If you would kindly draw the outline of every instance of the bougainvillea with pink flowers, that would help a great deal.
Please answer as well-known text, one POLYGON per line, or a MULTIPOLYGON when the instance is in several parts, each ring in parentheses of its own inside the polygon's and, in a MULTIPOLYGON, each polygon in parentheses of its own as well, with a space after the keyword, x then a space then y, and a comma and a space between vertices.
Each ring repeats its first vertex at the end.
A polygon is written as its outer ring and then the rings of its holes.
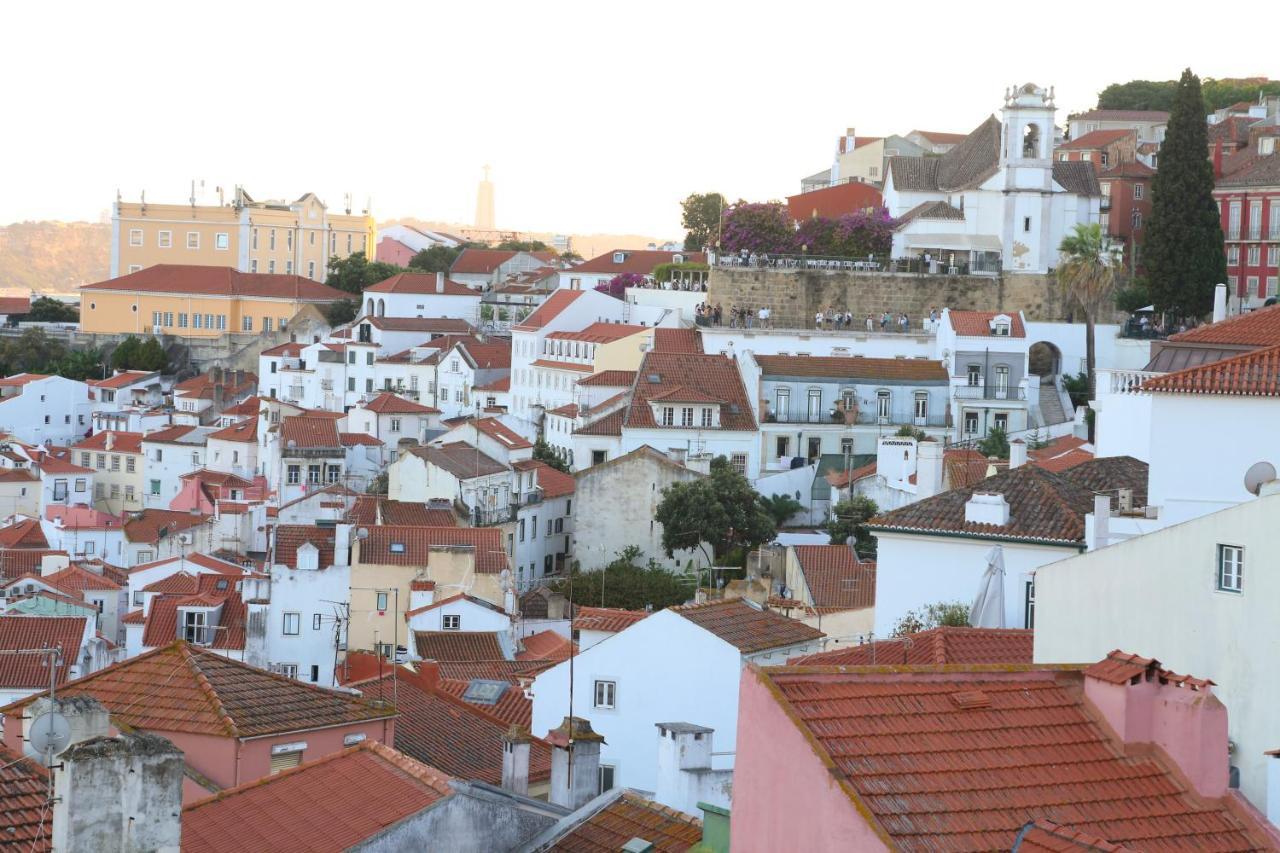
POLYGON ((891 252, 892 235, 895 223, 885 208, 847 213, 837 218, 813 217, 794 225, 785 205, 777 202, 761 203, 740 202, 726 210, 720 247, 723 252, 734 253, 744 251, 759 254, 805 254, 811 256, 846 257, 886 256, 891 252))
POLYGON ((646 280, 645 276, 635 273, 622 273, 605 282, 596 285, 595 290, 621 300, 625 299, 625 288, 642 286, 646 280))
POLYGON ((786 206, 780 202, 750 203, 740 201, 725 211, 720 242, 721 250, 727 252, 746 252, 773 254, 788 254, 797 251, 795 227, 786 206))

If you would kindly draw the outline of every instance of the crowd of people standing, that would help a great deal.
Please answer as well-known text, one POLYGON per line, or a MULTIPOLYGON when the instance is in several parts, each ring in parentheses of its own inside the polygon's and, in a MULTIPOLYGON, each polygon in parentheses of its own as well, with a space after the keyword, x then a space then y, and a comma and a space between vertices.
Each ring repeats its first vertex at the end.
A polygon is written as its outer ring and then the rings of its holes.
MULTIPOLYGON (((817 330, 834 331, 854 330, 856 323, 866 332, 902 333, 911 331, 911 319, 906 312, 892 313, 886 310, 877 316, 869 312, 859 324, 851 311, 828 308, 815 312, 813 328, 817 330)), ((766 307, 755 309, 732 306, 726 312, 720 304, 700 303, 695 310, 695 322, 701 326, 721 326, 726 324, 731 328, 772 328, 771 308, 766 307)), ((941 316, 939 310, 935 305, 921 321, 922 330, 930 332, 936 328, 941 316)))

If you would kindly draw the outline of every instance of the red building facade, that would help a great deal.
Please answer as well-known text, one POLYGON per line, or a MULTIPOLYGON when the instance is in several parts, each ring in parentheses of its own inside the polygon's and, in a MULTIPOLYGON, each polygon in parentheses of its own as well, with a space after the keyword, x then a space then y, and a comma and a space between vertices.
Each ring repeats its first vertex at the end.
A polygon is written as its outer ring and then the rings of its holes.
POLYGON ((1226 249, 1229 292, 1240 298, 1246 306, 1256 306, 1275 296, 1280 288, 1280 151, 1280 139, 1270 135, 1256 134, 1249 145, 1225 161, 1215 170, 1219 172, 1214 195, 1218 205, 1226 249))
POLYGON ((1141 267, 1141 246, 1144 229, 1151 212, 1151 181, 1156 171, 1138 159, 1138 131, 1131 129, 1105 129, 1089 132, 1056 148, 1053 156, 1060 162, 1089 161, 1097 174, 1102 193, 1101 208, 1102 231, 1115 242, 1124 245, 1125 263, 1135 272, 1141 267))

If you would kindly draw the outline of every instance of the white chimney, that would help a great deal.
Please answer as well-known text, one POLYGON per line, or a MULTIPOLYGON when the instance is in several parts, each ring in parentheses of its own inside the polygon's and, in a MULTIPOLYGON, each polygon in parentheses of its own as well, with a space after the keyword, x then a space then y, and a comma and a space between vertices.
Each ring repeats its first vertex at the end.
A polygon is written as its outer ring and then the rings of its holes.
POLYGON ((1028 459, 1028 449, 1026 443, 1020 439, 1015 439, 1010 445, 1009 469, 1014 469, 1022 466, 1026 464, 1028 459))
MULTIPOLYGON (((41 557, 41 568, 40 573, 42 577, 54 574, 69 567, 69 556, 65 554, 50 554, 41 557)), ((61 517, 57 520, 61 523, 61 517)))
POLYGON ((907 482, 912 472, 916 470, 917 450, 916 442, 913 438, 893 437, 880 438, 877 447, 877 464, 876 473, 891 486, 898 487, 907 482))
POLYGON ((943 490, 944 456, 944 451, 941 443, 928 439, 920 442, 917 447, 917 499, 923 499, 938 494, 943 490))
POLYGON ((565 717, 561 725, 549 732, 545 739, 552 745, 551 777, 549 799, 551 803, 575 810, 594 798, 598 794, 600 749, 605 739, 593 730, 588 720, 577 717, 565 717))
POLYGON ((1099 494, 1094 496, 1093 530, 1094 548, 1102 548, 1109 544, 1109 523, 1111 512, 1111 505, 1110 496, 1103 494, 1099 494))
POLYGON ((1227 310, 1227 285, 1224 283, 1220 283, 1215 286, 1214 297, 1212 321, 1214 324, 1220 322, 1226 318, 1227 310))
POLYGON ((515 724, 502 736, 503 750, 502 783, 503 788, 516 794, 528 796, 529 786, 529 760, 531 739, 528 731, 515 724))
POLYGON ((439 270, 436 274, 436 286, 435 284, 436 293, 440 294, 444 293, 445 287, 445 273, 439 270))
POLYGON ((350 562, 350 554, 353 525, 348 523, 338 523, 335 527, 334 565, 340 567, 348 566, 350 562))
POLYGON ((976 491, 965 505, 965 523, 987 524, 997 526, 1004 526, 1009 523, 1010 513, 1010 508, 1003 494, 978 493, 976 491))

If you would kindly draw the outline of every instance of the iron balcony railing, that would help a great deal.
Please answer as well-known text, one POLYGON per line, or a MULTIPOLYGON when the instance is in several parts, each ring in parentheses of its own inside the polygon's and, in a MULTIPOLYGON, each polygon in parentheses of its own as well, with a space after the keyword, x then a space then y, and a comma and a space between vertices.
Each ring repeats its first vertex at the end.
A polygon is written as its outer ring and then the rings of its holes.
POLYGON ((1006 400, 1017 401, 1026 399, 1026 390, 1020 387, 1013 387, 1003 388, 992 385, 988 386, 978 385, 961 385, 954 388, 954 398, 962 400, 1006 400))
POLYGON ((765 423, 821 425, 836 427, 854 425, 885 425, 946 426, 946 415, 933 415, 919 416, 894 413, 886 416, 873 412, 858 412, 853 418, 849 418, 844 411, 833 414, 827 412, 817 415, 784 413, 780 414, 768 413, 764 416, 765 423))

